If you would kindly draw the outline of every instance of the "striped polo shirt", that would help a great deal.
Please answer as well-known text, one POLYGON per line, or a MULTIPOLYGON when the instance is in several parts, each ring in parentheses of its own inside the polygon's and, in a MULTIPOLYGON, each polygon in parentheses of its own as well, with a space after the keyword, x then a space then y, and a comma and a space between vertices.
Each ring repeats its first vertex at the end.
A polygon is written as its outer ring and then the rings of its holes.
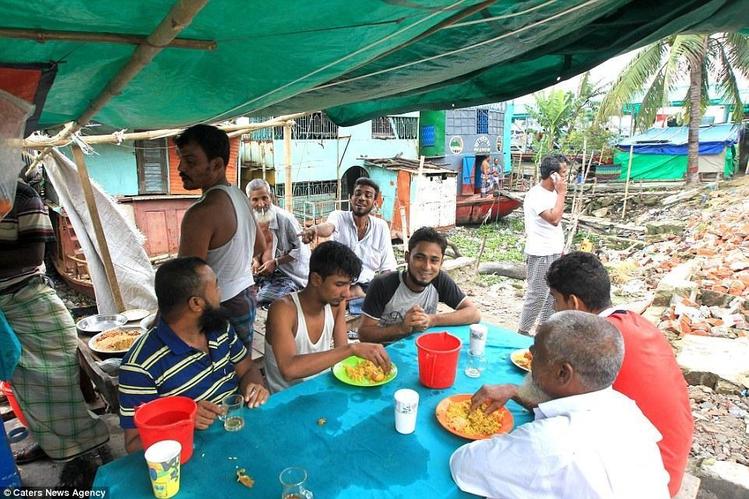
MULTIPOLYGON (((16 189, 16 193, 13 206, 8 214, 0 219, 0 250, 21 251, 27 251, 29 244, 54 241, 54 232, 48 214, 47 209, 38 193, 32 187, 18 179, 16 189)), ((45 271, 44 264, 39 265, 9 269, 0 272, 0 290, 8 288, 36 275, 43 275, 45 271)))
POLYGON ((196 401, 205 400, 218 404, 223 397, 237 391, 239 383, 233 366, 244 359, 248 353, 244 345, 238 339, 232 327, 228 325, 225 331, 213 331, 207 334, 209 351, 205 353, 186 344, 162 319, 157 327, 153 328, 139 338, 124 357, 120 368, 119 381, 120 423, 123 428, 135 428, 133 417, 135 408, 144 403, 165 396, 186 396, 196 401))

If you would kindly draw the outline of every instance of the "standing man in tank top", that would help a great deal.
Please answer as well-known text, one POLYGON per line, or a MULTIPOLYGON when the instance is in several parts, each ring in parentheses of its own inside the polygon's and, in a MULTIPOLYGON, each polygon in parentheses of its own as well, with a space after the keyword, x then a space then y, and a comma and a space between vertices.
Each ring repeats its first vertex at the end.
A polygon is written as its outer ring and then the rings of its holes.
POLYGON ((276 392, 325 372, 338 362, 354 355, 371 361, 382 368, 385 373, 389 373, 391 362, 383 346, 375 343, 348 343, 345 305, 351 283, 361 274, 362 262, 350 248, 334 241, 328 241, 318 245, 311 254, 307 286, 301 291, 292 293, 273 302, 269 310, 266 326, 265 365, 266 375, 271 392, 276 392))
POLYGON ((179 257, 194 256, 206 260, 217 276, 221 294, 221 305, 228 312, 229 320, 245 347, 251 350, 256 304, 252 266, 253 256, 261 256, 265 248, 265 238, 256 237, 258 230, 247 197, 227 180, 226 173, 230 152, 229 138, 225 132, 213 126, 200 124, 190 127, 174 139, 180 159, 178 170, 185 189, 190 190, 201 189, 202 197, 187 210, 182 221, 179 251, 179 257))

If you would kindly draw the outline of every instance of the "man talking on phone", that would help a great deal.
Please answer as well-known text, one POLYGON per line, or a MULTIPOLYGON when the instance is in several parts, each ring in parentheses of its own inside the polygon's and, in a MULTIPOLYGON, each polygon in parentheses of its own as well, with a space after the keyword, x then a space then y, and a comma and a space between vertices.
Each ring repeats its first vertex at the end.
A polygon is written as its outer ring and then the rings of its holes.
POLYGON ((564 235, 561 223, 564 210, 567 187, 566 179, 568 166, 566 157, 560 154, 553 154, 543 158, 539 168, 541 181, 529 190, 524 199, 524 216, 526 239, 525 249, 527 269, 527 286, 518 329, 518 334, 529 335, 536 322, 545 322, 554 312, 554 300, 545 281, 545 276, 550 265, 561 256, 564 246, 564 235))

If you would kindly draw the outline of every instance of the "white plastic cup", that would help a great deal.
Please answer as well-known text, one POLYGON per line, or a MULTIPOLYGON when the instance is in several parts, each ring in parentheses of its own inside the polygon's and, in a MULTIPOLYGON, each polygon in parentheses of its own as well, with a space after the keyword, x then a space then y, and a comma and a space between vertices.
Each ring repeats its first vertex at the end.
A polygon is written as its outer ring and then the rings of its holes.
POLYGON ((170 498, 178 493, 180 484, 180 455, 182 447, 180 443, 174 440, 164 440, 152 444, 145 452, 145 459, 148 465, 150 478, 152 483, 153 491, 155 497, 161 499, 170 498))
POLYGON ((472 356, 480 356, 484 355, 488 332, 488 330, 486 326, 479 324, 474 324, 469 327, 470 335, 469 349, 472 356))
POLYGON ((409 434, 415 432, 417 414, 419 399, 419 394, 415 391, 411 389, 399 389, 394 393, 395 417, 395 427, 398 432, 402 434, 409 434))

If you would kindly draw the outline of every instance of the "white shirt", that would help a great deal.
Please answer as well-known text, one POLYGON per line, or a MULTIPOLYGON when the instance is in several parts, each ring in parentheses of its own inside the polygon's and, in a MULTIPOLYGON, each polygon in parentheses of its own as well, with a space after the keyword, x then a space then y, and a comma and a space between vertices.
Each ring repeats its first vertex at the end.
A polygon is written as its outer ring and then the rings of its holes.
POLYGON ((553 209, 556 204, 557 198, 557 191, 548 191, 540 183, 529 190, 525 197, 523 205, 526 237, 525 254, 536 256, 545 256, 563 253, 564 244, 564 233, 561 223, 555 226, 539 216, 542 212, 553 209))
POLYGON ((397 265, 392 246, 389 227, 386 221, 369 215, 369 226, 365 235, 362 240, 358 239, 357 229, 355 225, 352 212, 336 210, 329 214, 327 222, 334 225, 335 230, 332 236, 332 240, 339 242, 350 248, 362 260, 362 270, 357 282, 368 283, 374 278, 376 273, 395 270, 397 265))
POLYGON ((462 491, 491 498, 652 499, 669 497, 667 486, 669 477, 664 468, 657 444, 662 436, 645 417, 633 401, 609 387, 603 390, 559 399, 540 404, 535 410, 535 421, 522 425, 509 434, 461 446, 451 457, 450 464, 453 479, 462 491))

